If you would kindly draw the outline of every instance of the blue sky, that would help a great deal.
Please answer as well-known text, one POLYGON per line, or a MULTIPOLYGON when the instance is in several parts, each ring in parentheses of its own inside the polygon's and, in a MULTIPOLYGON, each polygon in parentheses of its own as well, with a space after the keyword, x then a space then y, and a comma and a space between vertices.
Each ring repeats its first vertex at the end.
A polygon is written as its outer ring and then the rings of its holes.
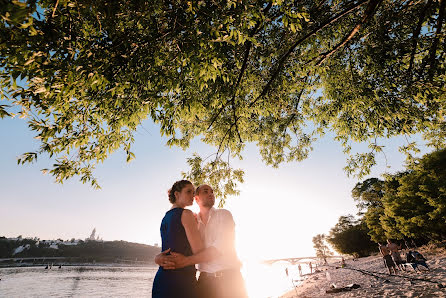
MULTIPOLYGON (((173 182, 181 178, 181 171, 187 171, 186 158, 197 152, 204 156, 216 150, 202 144, 196 138, 187 151, 176 148, 170 148, 165 145, 166 139, 160 137, 158 127, 148 120, 137 131, 133 148, 137 158, 130 163, 125 163, 125 155, 118 151, 96 169, 95 173, 103 190, 96 190, 73 179, 61 185, 54 183, 52 176, 41 174, 40 169, 50 167, 53 162, 41 156, 36 164, 21 166, 17 165, 17 156, 25 152, 36 150, 39 145, 28 128, 25 119, 0 119, 0 138, 2 142, 0 154, 0 176, 1 198, 0 234, 9 237, 20 235, 45 239, 56 239, 87 238, 94 227, 104 240, 123 240, 149 244, 160 243, 159 226, 164 213, 170 208, 166 192, 173 182)), ((355 203, 351 197, 351 190, 358 181, 355 177, 349 179, 342 169, 345 165, 346 159, 340 144, 332 140, 332 135, 328 135, 314 144, 314 150, 306 161, 283 164, 278 170, 263 164, 254 144, 247 144, 243 161, 234 161, 234 166, 245 169, 245 183, 240 186, 240 196, 228 198, 226 208, 232 211, 237 227, 237 242, 239 254, 243 257, 272 258, 314 255, 311 238, 318 233, 327 233, 341 215, 356 214, 355 203)), ((398 152, 398 146, 405 142, 401 137, 384 142, 388 168, 382 155, 377 155, 378 163, 370 176, 378 177, 386 171, 393 172, 403 169, 404 156, 398 152)), ((366 146, 356 145, 355 149, 366 150, 366 146)))

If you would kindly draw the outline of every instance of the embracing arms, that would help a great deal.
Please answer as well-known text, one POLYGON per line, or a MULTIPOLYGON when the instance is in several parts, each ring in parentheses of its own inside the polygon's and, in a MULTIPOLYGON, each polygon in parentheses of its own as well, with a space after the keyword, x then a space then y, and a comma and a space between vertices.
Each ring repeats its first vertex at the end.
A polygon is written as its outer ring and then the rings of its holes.
POLYGON ((193 255, 187 256, 174 252, 170 252, 170 249, 163 251, 155 257, 155 262, 165 269, 176 269, 196 264, 210 261, 220 256, 220 253, 213 247, 205 248, 204 243, 198 230, 197 222, 193 214, 190 210, 185 209, 182 214, 181 221, 184 227, 188 241, 191 247, 193 255))

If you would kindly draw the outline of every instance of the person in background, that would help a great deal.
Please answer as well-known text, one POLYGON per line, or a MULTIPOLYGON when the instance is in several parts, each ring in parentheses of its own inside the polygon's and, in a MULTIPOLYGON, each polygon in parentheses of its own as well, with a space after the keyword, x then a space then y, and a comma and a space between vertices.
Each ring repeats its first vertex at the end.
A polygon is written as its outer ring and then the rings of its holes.
POLYGON ((388 270, 390 275, 392 274, 392 269, 394 274, 396 274, 396 272, 395 263, 394 263, 390 254, 390 251, 386 246, 379 243, 379 249, 381 254, 382 254, 385 265, 386 266, 388 270))
POLYGON ((427 264, 425 259, 422 254, 417 251, 413 251, 409 250, 406 254, 406 262, 411 265, 414 270, 417 271, 418 265, 424 266, 427 270, 428 271, 430 271, 430 269, 427 264))
POLYGON ((402 265, 403 263, 399 250, 402 248, 396 244, 391 241, 393 240, 388 239, 387 242, 387 248, 390 250, 392 258, 397 268, 402 271, 404 269, 402 265))

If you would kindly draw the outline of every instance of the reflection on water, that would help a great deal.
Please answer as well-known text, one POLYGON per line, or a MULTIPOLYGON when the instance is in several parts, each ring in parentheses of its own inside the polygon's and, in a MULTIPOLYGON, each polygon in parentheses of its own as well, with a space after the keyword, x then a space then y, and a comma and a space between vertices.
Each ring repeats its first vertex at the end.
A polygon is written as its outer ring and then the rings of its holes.
MULTIPOLYGON (((157 267, 123 267, 101 266, 65 266, 60 269, 54 267, 50 270, 46 270, 42 267, 0 268, 0 297, 150 297, 154 277, 156 273, 157 267)), ((242 270, 245 280, 249 296, 255 298, 277 297, 291 289, 300 282, 297 265, 292 266, 288 263, 278 263, 271 265, 266 265, 255 262, 245 263, 242 270), (284 268, 288 268, 288 276, 287 276, 284 268)), ((306 273, 305 265, 301 268, 306 273)))

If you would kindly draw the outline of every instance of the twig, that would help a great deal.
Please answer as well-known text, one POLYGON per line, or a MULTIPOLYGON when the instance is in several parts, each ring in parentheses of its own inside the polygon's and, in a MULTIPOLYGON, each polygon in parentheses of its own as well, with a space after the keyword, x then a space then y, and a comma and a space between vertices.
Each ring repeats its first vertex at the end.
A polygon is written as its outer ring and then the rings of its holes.
POLYGON ((52 14, 52 18, 56 17, 55 16, 55 14, 58 4, 59 4, 59 0, 57 0, 54 8, 52 14))

